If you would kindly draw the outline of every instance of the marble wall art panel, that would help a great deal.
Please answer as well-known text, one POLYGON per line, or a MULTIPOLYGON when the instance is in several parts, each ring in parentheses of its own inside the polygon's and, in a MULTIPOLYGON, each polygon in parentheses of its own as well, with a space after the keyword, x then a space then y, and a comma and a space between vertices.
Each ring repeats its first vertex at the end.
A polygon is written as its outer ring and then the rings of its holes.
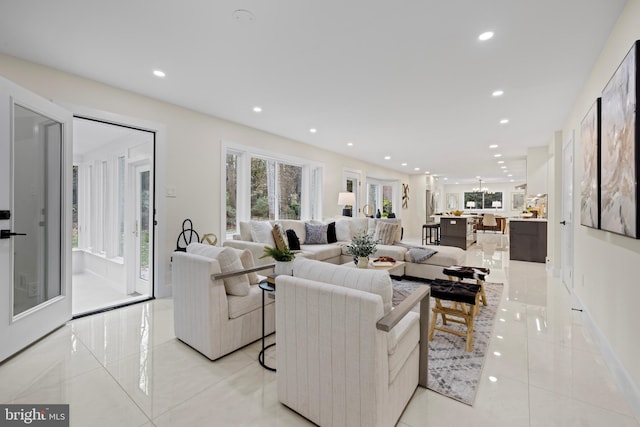
POLYGON ((582 151, 582 166, 583 174, 581 182, 581 197, 580 224, 594 228, 600 228, 600 142, 601 98, 598 98, 587 114, 581 122, 580 139, 582 151))
POLYGON ((638 42, 636 42, 604 89, 602 96, 601 171, 601 229, 638 239, 638 193, 637 186, 638 164, 638 138, 636 126, 637 76, 638 42))

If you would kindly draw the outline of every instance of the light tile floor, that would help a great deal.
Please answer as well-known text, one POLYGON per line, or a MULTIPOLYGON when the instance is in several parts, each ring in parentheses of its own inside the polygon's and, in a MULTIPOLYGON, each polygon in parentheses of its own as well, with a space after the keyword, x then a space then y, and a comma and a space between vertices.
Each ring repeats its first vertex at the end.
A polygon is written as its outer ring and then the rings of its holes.
MULTIPOLYGON (((172 303, 171 299, 160 299, 72 321, 0 366, 0 403, 70 403, 72 426, 303 426, 312 424, 277 402, 274 373, 265 370, 256 361, 261 342, 254 343, 215 362, 211 362, 176 339, 173 332, 172 303)), ((572 311, 568 291, 559 281, 547 275, 544 265, 509 261, 503 235, 485 236, 467 252, 467 264, 489 266, 492 270, 489 280, 504 283, 505 288, 475 404, 471 407, 418 387, 398 426, 510 426, 605 426, 640 426, 615 384, 597 349, 593 345, 579 313, 572 311)))

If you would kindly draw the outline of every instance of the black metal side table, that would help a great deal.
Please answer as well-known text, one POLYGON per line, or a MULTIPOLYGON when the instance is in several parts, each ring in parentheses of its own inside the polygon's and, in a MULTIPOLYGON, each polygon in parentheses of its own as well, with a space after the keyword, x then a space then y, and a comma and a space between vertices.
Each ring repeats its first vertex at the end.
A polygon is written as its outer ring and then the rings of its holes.
POLYGON ((275 372, 277 369, 270 367, 266 364, 264 359, 265 355, 265 350, 269 348, 273 347, 277 344, 275 342, 265 347, 265 293, 273 293, 273 297, 275 297, 275 287, 268 283, 266 279, 259 283, 259 287, 261 288, 262 292, 262 349, 259 354, 258 359, 259 362, 264 368, 275 372))

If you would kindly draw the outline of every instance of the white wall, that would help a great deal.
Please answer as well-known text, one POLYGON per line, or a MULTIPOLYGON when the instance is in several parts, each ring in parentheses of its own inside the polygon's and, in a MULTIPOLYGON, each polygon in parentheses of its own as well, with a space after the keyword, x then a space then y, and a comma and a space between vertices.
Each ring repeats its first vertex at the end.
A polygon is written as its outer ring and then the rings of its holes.
MULTIPOLYGON (((161 261, 160 280, 170 283, 169 260, 184 218, 191 218, 198 233, 214 233, 222 238, 221 179, 221 147, 222 141, 268 149, 276 153, 311 159, 324 164, 323 217, 332 217, 340 214, 342 207, 337 205, 337 194, 342 188, 342 172, 344 168, 362 170, 362 176, 399 180, 400 184, 410 182, 410 176, 369 164, 353 158, 342 156, 288 139, 119 89, 8 56, 0 55, 0 74, 22 86, 57 103, 77 105, 97 110, 164 124, 166 128, 166 170, 158 169, 167 187, 175 187, 177 198, 164 198, 165 188, 156 188, 158 198, 162 197, 166 208, 167 237, 157 245, 161 261)), ((421 223, 414 225, 407 210, 399 209, 397 213, 403 220, 405 233, 415 229, 418 236, 421 223)))
MULTIPOLYGON (((640 352, 640 340, 638 336, 638 304, 640 300, 640 276, 636 267, 640 264, 640 241, 585 227, 574 221, 574 251, 575 255, 574 276, 574 291, 604 342, 604 351, 619 362, 619 374, 629 380, 627 386, 637 396, 636 409, 640 401, 640 364, 637 359, 640 352)), ((629 0, 621 16, 604 47, 563 128, 564 138, 576 131, 575 171, 574 180, 576 187, 574 205, 575 218, 579 218, 580 207, 579 186, 583 173, 581 166, 582 150, 579 143, 580 122, 596 99, 634 42, 640 38, 640 0, 629 0)), ((561 184, 556 176, 556 187, 561 184)), ((567 60, 571 53, 567 51, 567 60)))

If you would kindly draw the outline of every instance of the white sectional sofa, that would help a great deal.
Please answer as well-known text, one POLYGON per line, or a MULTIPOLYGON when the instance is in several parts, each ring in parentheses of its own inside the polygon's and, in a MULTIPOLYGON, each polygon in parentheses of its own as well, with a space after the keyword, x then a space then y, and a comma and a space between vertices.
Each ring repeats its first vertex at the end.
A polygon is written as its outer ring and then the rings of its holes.
POLYGON ((248 249, 252 252, 256 265, 264 265, 273 263, 273 258, 262 258, 265 246, 275 246, 274 237, 268 233, 275 223, 280 225, 283 230, 294 230, 300 242, 299 256, 311 259, 337 264, 342 264, 353 261, 353 257, 347 254, 344 245, 350 241, 353 235, 363 230, 374 234, 378 223, 398 223, 395 236, 389 244, 378 244, 374 257, 389 256, 406 262, 404 275, 424 279, 447 278, 442 273, 443 267, 454 265, 464 265, 465 259, 465 251, 461 248, 446 246, 428 246, 428 248, 437 252, 430 257, 420 262, 414 262, 412 246, 401 243, 402 231, 401 222, 397 219, 383 219, 339 217, 326 222, 326 224, 335 223, 335 233, 337 241, 329 243, 310 243, 306 233, 307 229, 306 224, 317 226, 322 224, 316 221, 287 220, 269 221, 254 221, 240 222, 240 234, 234 235, 233 240, 224 241, 223 246, 232 247, 238 249, 248 249))

